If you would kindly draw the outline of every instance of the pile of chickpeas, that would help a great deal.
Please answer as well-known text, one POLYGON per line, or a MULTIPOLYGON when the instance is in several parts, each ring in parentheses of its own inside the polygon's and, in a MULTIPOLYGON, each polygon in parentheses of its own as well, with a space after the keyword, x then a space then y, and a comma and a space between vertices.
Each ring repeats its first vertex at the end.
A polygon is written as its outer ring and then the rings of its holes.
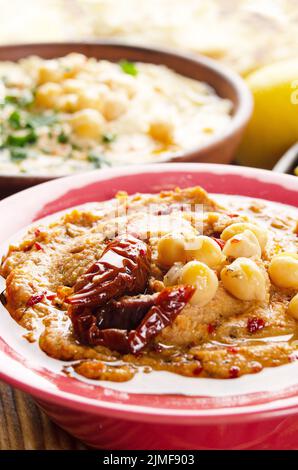
MULTIPOLYGON (((87 63, 92 71, 92 66, 96 67, 96 61, 78 53, 73 53, 59 59, 45 60, 41 61, 37 68, 37 85, 35 99, 36 106, 46 109, 54 109, 61 112, 70 113, 68 123, 79 137, 91 139, 97 139, 102 135, 105 122, 116 119, 126 111, 129 105, 129 101, 135 93, 135 87, 133 78, 124 74, 117 74, 115 83, 109 86, 105 83, 99 83, 95 69, 93 75, 88 72, 87 63)), ((111 82, 114 76, 111 75, 111 82)))
MULTIPOLYGON (((267 230, 253 223, 245 222, 241 222, 228 225, 219 236, 224 243, 222 248, 218 242, 209 236, 199 235, 189 239, 181 233, 173 233, 165 235, 159 240, 157 248, 158 252, 158 262, 163 268, 168 270, 164 278, 164 284, 168 286, 181 283, 193 285, 196 290, 191 300, 191 304, 201 307, 210 302, 216 295, 220 279, 225 289, 236 298, 245 301, 264 301, 266 298, 268 279, 262 260, 262 254, 265 249, 268 238, 267 230)), ((297 290, 298 286, 298 254, 283 252, 271 258, 268 271, 271 282, 279 288, 297 290)), ((298 293, 289 302, 288 313, 298 320, 298 293)))

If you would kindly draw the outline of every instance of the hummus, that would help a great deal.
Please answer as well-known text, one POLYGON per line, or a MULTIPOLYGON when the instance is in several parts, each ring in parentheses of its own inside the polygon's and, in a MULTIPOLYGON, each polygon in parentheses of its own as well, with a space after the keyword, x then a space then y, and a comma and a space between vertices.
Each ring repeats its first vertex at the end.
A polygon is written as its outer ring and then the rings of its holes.
POLYGON ((292 211, 264 201, 216 195, 213 200, 200 186, 155 194, 137 194, 130 196, 120 191, 111 201, 83 205, 55 218, 48 225, 42 224, 31 227, 20 243, 10 247, 2 262, 1 273, 6 279, 5 304, 12 317, 27 330, 26 337, 29 341, 38 341, 42 350, 51 357, 69 362, 68 373, 75 372, 91 379, 119 381, 129 380, 139 370, 165 370, 186 376, 218 378, 234 378, 291 362, 297 359, 298 332, 297 219, 292 211))
POLYGON ((109 166, 161 161, 181 152, 207 144, 210 139, 225 132, 231 123, 232 102, 218 96, 208 84, 187 78, 161 65, 129 62, 125 60, 115 63, 87 57, 74 53, 58 59, 45 60, 38 57, 29 57, 16 63, 0 61, 0 174, 17 174, 22 173, 49 176, 57 176, 109 166))

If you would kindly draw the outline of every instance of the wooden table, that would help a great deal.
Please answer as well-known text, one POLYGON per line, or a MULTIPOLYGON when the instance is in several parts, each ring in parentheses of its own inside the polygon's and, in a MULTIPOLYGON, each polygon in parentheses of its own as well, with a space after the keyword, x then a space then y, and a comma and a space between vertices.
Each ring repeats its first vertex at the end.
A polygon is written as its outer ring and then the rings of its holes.
POLYGON ((44 413, 40 410, 29 396, 8 386, 0 381, 0 450, 82 450, 86 449, 84 445, 72 437, 50 421, 44 413))

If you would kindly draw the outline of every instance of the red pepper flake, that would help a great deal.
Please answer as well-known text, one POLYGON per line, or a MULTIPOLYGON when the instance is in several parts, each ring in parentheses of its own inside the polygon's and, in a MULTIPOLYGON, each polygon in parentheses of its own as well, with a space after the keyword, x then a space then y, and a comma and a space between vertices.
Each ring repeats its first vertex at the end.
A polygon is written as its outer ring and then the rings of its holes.
POLYGON ((229 378, 235 378, 239 377, 240 369, 238 366, 232 366, 229 370, 229 378))
POLYGON ((265 327, 265 321, 261 318, 255 317, 251 317, 253 318, 249 318, 247 322, 247 328, 249 332, 249 333, 253 334, 261 330, 265 327))
POLYGON ((51 300, 55 299, 56 298, 56 294, 50 294, 46 296, 46 299, 51 300))
POLYGON ((211 324, 211 323, 207 325, 208 334, 212 334, 215 330, 217 326, 216 324, 211 324))
POLYGON ((240 243, 240 240, 236 238, 232 238, 234 239, 231 239, 231 244, 236 244, 240 243))
POLYGON ((291 353, 288 357, 290 362, 294 362, 298 360, 298 353, 296 352, 291 353))
POLYGON ((199 361, 196 367, 195 367, 193 371, 193 375, 197 376, 200 375, 203 370, 203 368, 200 362, 199 361))
POLYGON ((234 218, 239 217, 239 214, 235 213, 228 213, 230 214, 226 214, 231 218, 234 218))
POLYGON ((34 232, 36 238, 40 235, 41 231, 38 229, 37 228, 34 232))
POLYGON ((213 237, 211 237, 219 246, 222 250, 224 247, 226 242, 223 240, 219 238, 213 237))
MULTIPOLYGON (((172 211, 171 207, 163 207, 161 208, 156 211, 155 211, 154 215, 159 216, 165 215, 169 215, 172 211)), ((183 212, 183 209, 182 210, 183 212)))
POLYGON ((36 242, 35 243, 34 245, 36 249, 36 250, 40 251, 39 250, 45 251, 44 250, 40 243, 36 242))
POLYGON ((230 346, 232 347, 228 347, 227 350, 228 352, 232 354, 236 354, 238 353, 240 349, 238 347, 230 346))
POLYGON ((31 307, 39 303, 44 299, 45 295, 45 293, 40 293, 42 294, 36 294, 31 296, 27 302, 27 307, 31 307))

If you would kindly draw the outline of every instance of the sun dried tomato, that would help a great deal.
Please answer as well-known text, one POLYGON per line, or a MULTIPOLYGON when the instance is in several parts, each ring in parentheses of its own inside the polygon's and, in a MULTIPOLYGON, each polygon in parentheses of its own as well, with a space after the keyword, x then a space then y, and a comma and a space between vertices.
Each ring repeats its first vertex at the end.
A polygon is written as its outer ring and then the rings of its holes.
POLYGON ((192 286, 181 286, 164 289, 158 296, 155 304, 146 315, 136 330, 130 333, 128 339, 130 351, 135 354, 142 350, 162 329, 171 324, 188 302, 194 293, 195 288, 192 286))
POLYGON ((103 345, 122 353, 127 352, 137 353, 147 345, 163 328, 171 323, 181 311, 193 294, 194 288, 190 286, 182 286, 164 289, 161 293, 145 294, 149 278, 151 253, 147 244, 129 235, 129 237, 118 237, 112 242, 108 244, 101 257, 86 273, 80 277, 74 287, 74 293, 65 300, 70 304, 68 311, 73 325, 75 335, 83 343, 93 345, 103 345))
POLYGON ((150 271, 151 252, 149 247, 146 243, 131 236, 126 237, 118 237, 107 245, 100 259, 88 269, 87 273, 80 277, 74 287, 74 293, 67 298, 66 302, 74 306, 102 306, 112 299, 118 298, 124 295, 133 295, 143 293, 147 284, 150 271))

